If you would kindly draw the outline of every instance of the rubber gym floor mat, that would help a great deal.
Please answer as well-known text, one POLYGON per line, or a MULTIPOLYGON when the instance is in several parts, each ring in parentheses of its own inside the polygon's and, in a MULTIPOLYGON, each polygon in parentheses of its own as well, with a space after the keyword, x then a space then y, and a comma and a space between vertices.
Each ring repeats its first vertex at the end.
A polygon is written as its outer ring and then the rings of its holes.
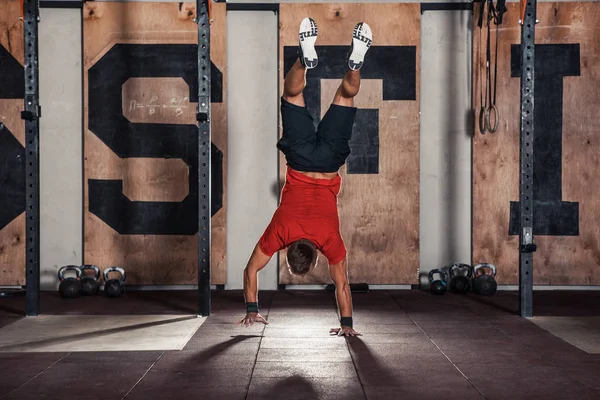
POLYGON ((544 316, 530 318, 532 322, 556 336, 590 354, 600 354, 600 317, 584 316, 558 317, 544 316))
POLYGON ((78 315, 43 315, 38 317, 24 318, 4 327, 0 328, 0 352, 68 352, 91 351, 97 352, 112 351, 142 351, 165 350, 181 350, 206 320, 195 315, 131 315, 127 316, 101 315, 92 316, 78 315))

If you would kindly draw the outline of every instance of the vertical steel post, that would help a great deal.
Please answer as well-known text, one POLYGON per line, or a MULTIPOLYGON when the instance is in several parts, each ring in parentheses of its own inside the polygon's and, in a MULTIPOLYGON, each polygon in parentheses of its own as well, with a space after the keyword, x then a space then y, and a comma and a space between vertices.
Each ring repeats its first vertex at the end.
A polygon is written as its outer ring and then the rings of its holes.
POLYGON ((40 264, 39 241, 40 236, 39 221, 39 128, 40 109, 39 102, 38 38, 39 4, 38 0, 24 0, 24 61, 25 89, 24 110, 21 114, 22 119, 25 120, 26 180, 26 295, 26 316, 37 316, 40 312, 40 264))
POLYGON ((210 315, 211 307, 210 251, 211 247, 211 145, 210 116, 211 82, 210 35, 209 4, 209 0, 196 0, 198 32, 198 101, 197 118, 199 129, 198 197, 199 205, 198 215, 199 231, 198 236, 199 244, 198 267, 198 315, 206 316, 210 315))
POLYGON ((533 313, 533 253, 537 249, 534 243, 533 226, 534 217, 533 212, 534 201, 533 192, 534 110, 535 55, 536 0, 526 0, 525 12, 521 21, 521 104, 520 133, 520 227, 519 242, 520 246, 519 267, 519 314, 524 317, 531 317, 533 313))

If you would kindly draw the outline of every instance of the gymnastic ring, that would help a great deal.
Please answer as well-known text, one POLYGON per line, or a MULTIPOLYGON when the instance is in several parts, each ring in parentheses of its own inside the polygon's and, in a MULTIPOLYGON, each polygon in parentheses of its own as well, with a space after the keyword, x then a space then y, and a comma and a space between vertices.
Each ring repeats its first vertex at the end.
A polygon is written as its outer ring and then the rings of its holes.
POLYGON ((483 106, 482 106, 479 113, 479 126, 481 134, 485 134, 486 132, 486 108, 483 106))
POLYGON ((495 133, 497 130, 499 123, 498 110, 496 105, 494 104, 487 110, 486 121, 486 126, 487 130, 491 133, 495 133), (493 109, 494 120, 494 124, 492 127, 491 122, 491 117, 492 111, 493 109))

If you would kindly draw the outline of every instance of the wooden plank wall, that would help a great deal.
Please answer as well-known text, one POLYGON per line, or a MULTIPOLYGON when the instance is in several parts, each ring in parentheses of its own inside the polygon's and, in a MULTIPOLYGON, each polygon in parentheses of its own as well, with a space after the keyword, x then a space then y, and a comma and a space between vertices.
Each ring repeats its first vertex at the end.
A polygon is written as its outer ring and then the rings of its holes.
POLYGON ((23 22, 19 20, 21 13, 19 0, 3 0, 0 6, 0 285, 23 285, 25 281, 25 151, 25 135, 24 122, 19 115, 24 106, 24 74, 23 69, 24 55, 23 22))
MULTIPOLYGON (((324 115, 346 70, 346 55, 354 26, 361 21, 368 22, 373 31, 374 42, 362 70, 362 86, 355 105, 360 109, 356 119, 351 147, 352 151, 346 166, 341 169, 343 183, 339 203, 342 234, 348 250, 349 262, 349 275, 351 282, 367 282, 373 284, 408 284, 417 282, 419 263, 419 80, 420 4, 282 4, 280 11, 280 79, 283 86, 284 75, 294 62, 300 22, 305 15, 314 18, 319 27, 318 50, 320 56, 319 67, 308 72, 308 84, 304 93, 309 110, 317 121, 324 115)), ((309 284, 330 282, 326 259, 320 255, 319 267, 305 278, 293 277, 285 266, 285 250, 280 255, 280 284, 309 284)), ((285 158, 280 156, 280 184, 285 182, 285 158)))
MULTIPOLYGON (((536 33, 534 176, 534 232, 538 249, 534 256, 534 284, 559 285, 600 285, 600 192, 599 185, 600 141, 597 134, 600 105, 600 57, 600 2, 553 2, 538 3, 536 33)), ((476 125, 473 146, 473 262, 492 262, 498 266, 498 281, 503 284, 518 284, 518 210, 515 206, 511 217, 511 203, 519 200, 520 96, 520 62, 518 45, 520 41, 519 3, 509 3, 505 21, 499 32, 497 105, 501 118, 498 133, 482 135, 476 125)), ((480 40, 480 33, 477 27, 474 32, 474 87, 473 98, 476 114, 480 107, 480 90, 485 64, 485 43, 480 40)), ((495 42, 495 26, 490 41, 495 42)))
MULTIPOLYGON (((197 98, 197 25, 192 21, 195 16, 195 3, 147 3, 89 2, 84 5, 85 126, 84 149, 85 159, 85 262, 99 265, 102 269, 114 264, 124 267, 130 284, 197 284, 198 239, 197 234, 197 155, 198 143, 195 113, 197 98)), ((225 192, 226 116, 225 79, 226 57, 226 12, 224 3, 215 3, 212 8, 211 55, 214 66, 222 73, 222 81, 213 67, 212 104, 212 143, 223 154, 222 169, 222 187, 225 192)), ((224 284, 226 277, 226 207, 226 197, 223 193, 220 209, 212 217, 211 279, 213 284, 224 284)))

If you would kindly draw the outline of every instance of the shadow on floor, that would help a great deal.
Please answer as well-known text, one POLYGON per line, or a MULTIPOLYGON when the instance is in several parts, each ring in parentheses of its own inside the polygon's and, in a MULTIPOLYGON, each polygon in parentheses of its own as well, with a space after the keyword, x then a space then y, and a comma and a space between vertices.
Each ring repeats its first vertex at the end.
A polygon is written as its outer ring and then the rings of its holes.
MULTIPOLYGON (((354 362, 359 373, 359 375, 368 371, 369 377, 374 377, 375 375, 378 382, 386 382, 386 386, 393 386, 400 387, 401 383, 390 369, 383 365, 371 351, 366 343, 361 340, 360 337, 351 337, 347 339, 350 348, 354 356, 354 362)), ((365 376, 361 376, 364 385, 365 376)))
POLYGON ((197 292, 183 291, 179 291, 176 296, 169 296, 167 295, 158 297, 150 291, 140 291, 135 293, 136 297, 141 301, 147 302, 151 305, 170 310, 175 313, 179 312, 186 314, 192 314, 197 313, 198 309, 197 307, 198 297, 197 292))
MULTIPOLYGON (((533 291, 533 316, 596 316, 600 315, 600 291, 533 291)), ((498 291, 494 296, 480 296, 469 294, 464 297, 470 301, 486 305, 513 315, 518 315, 519 311, 519 291, 498 291)))
POLYGON ((268 399, 274 399, 281 398, 281 393, 294 393, 298 398, 313 399, 318 399, 319 395, 310 382, 301 376, 292 376, 279 381, 274 385, 269 388, 269 390, 264 393, 264 397, 261 392, 261 397, 268 399))
MULTIPOLYGON (((63 299, 56 291, 44 291, 40 293, 40 310, 43 315, 172 315, 180 314, 185 315, 198 313, 198 293, 194 290, 162 290, 158 291, 148 290, 127 290, 122 298, 107 298, 102 291, 97 295, 91 296, 83 296, 73 299, 63 299)), ((0 316, 21 316, 25 314, 25 297, 17 298, 0 298, 0 316)), ((243 297, 241 292, 226 292, 212 291, 213 310, 218 310, 235 303, 239 308, 239 303, 243 303, 243 297)))
MULTIPOLYGON (((187 362, 195 366, 204 363, 226 351, 228 349, 251 338, 256 338, 263 337, 260 335, 234 335, 229 339, 211 346, 205 349, 201 350, 194 354, 194 357, 188 359, 187 362)), ((192 344, 188 343, 188 351, 189 350, 194 350, 189 347, 192 344)))
MULTIPOLYGON (((4 300, 6 299, 2 299, 0 305, 0 315, 5 316, 15 317, 16 316, 21 316, 24 314, 25 304, 21 307, 16 306, 13 304, 1 304, 8 301, 4 300)), ((24 299, 21 299, 23 302, 24 304, 24 299)))

